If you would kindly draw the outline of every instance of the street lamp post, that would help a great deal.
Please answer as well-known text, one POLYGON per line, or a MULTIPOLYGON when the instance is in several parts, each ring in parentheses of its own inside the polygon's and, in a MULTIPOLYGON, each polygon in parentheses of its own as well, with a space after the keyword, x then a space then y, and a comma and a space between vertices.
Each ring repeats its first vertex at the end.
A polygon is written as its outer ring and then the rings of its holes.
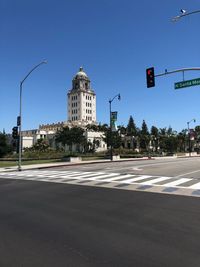
POLYGON ((172 18, 172 21, 175 22, 176 22, 183 17, 198 13, 200 13, 200 10, 196 10, 191 12, 187 12, 186 10, 181 9, 181 14, 177 16, 172 18))
POLYGON ((114 100, 117 96, 119 101, 121 98, 120 94, 118 94, 116 95, 111 99, 109 101, 110 119, 110 159, 112 162, 113 158, 113 147, 112 132, 112 117, 111 104, 113 100, 114 100))
POLYGON ((48 62, 45 60, 41 62, 32 68, 22 81, 20 83, 20 105, 18 121, 19 133, 19 149, 18 166, 18 171, 21 171, 21 166, 22 150, 22 87, 24 82, 33 71, 41 65, 44 64, 45 64, 48 62))
POLYGON ((187 121, 188 131, 189 145, 189 155, 191 158, 191 142, 190 137, 191 139, 190 134, 190 129, 189 125, 191 121, 192 123, 192 120, 195 124, 196 120, 194 119, 190 120, 188 123, 187 121))

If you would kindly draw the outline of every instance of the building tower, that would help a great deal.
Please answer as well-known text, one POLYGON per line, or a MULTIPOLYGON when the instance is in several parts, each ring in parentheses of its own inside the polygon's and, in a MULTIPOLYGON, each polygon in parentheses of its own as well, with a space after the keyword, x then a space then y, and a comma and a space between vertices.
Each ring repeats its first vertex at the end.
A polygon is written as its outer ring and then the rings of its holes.
POLYGON ((68 122, 70 122, 73 124, 78 124, 83 125, 87 124, 96 123, 96 96, 95 92, 91 88, 90 81, 86 73, 84 72, 82 67, 80 67, 80 69, 75 76, 72 81, 72 89, 68 91, 68 122))

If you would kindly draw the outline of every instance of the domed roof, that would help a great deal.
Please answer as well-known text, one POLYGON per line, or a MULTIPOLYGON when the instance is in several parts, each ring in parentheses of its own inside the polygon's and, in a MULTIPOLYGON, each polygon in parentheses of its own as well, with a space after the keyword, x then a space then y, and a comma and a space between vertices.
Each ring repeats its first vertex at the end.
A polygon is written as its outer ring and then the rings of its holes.
POLYGON ((83 67, 80 67, 79 72, 77 72, 75 76, 76 78, 83 77, 88 78, 87 74, 83 71, 83 67))

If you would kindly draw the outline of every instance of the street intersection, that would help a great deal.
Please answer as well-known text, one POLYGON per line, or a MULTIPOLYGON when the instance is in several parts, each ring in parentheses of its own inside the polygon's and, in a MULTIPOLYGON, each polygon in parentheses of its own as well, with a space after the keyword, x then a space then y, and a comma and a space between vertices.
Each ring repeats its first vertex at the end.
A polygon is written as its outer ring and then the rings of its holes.
POLYGON ((84 164, 31 170, 27 169, 20 172, 12 171, 0 173, 0 219, 1 223, 0 232, 0 266, 26 266, 33 267, 37 266, 60 267, 100 267, 104 266, 109 267, 123 266, 154 267, 166 266, 183 267, 198 267, 200 262, 199 250, 200 242, 200 229, 199 222, 200 218, 199 185, 200 181, 199 158, 186 158, 182 159, 144 160, 138 161, 84 164))

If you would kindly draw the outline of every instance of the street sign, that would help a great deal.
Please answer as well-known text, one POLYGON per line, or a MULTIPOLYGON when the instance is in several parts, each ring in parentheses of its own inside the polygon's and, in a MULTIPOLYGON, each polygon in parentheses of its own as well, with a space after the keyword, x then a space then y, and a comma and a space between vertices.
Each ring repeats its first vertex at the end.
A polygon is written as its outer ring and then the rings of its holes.
POLYGON ((200 78, 196 78, 196 79, 189 80, 175 83, 174 86, 175 84, 175 89, 181 89, 187 87, 193 86, 200 85, 200 78))
POLYGON ((116 112, 111 112, 111 131, 113 132, 117 131, 116 120, 117 122, 117 112, 115 111, 116 112))
POLYGON ((111 112, 111 120, 113 121, 117 121, 117 112, 115 111, 116 112, 111 112))

